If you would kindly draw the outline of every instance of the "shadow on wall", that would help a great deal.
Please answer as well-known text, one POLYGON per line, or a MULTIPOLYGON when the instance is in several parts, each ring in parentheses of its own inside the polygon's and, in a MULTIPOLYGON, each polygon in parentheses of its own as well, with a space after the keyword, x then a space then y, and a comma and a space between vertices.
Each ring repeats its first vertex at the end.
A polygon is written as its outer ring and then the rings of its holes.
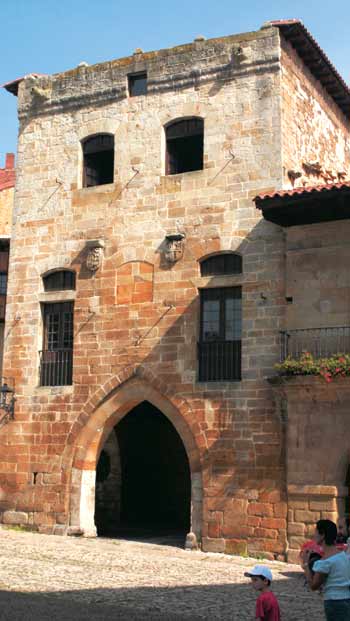
MULTIPOLYGON (((1 621, 36 621, 40 620, 61 621, 106 621, 106 619, 120 619, 126 621, 142 621, 146 620, 179 621, 186 619, 190 621, 219 619, 223 621, 249 621, 254 618, 256 594, 249 584, 218 584, 208 585, 169 587, 143 587, 129 588, 76 590, 60 592, 31 593, 0 591, 1 613, 1 621)), ((274 583, 274 590, 280 603, 281 615, 284 621, 320 621, 323 617, 322 599, 306 591, 303 597, 296 596, 293 586, 296 580, 303 580, 301 576, 292 580, 285 580, 274 583)))
MULTIPOLYGON (((181 291, 169 292, 168 284, 158 283, 157 298, 165 303, 143 302, 136 319, 126 305, 112 309, 118 326, 118 312, 124 313, 122 324, 127 330, 118 332, 118 351, 114 359, 113 374, 118 375, 123 369, 121 357, 132 367, 143 369, 161 380, 165 386, 170 388, 169 397, 179 396, 188 401, 192 413, 186 422, 196 440, 205 436, 206 424, 201 433, 201 423, 206 415, 203 411, 206 403, 201 399, 212 386, 217 391, 208 402, 208 416, 210 420, 210 431, 201 450, 204 496, 220 498, 220 509, 226 512, 225 524, 218 523, 213 498, 206 499, 205 513, 209 519, 209 532, 202 532, 204 537, 246 539, 252 532, 252 527, 248 526, 246 511, 246 489, 283 488, 283 446, 281 442, 280 422, 275 410, 269 385, 263 384, 265 393, 247 413, 245 402, 247 392, 251 387, 244 380, 256 380, 260 382, 273 372, 273 364, 279 360, 279 336, 275 317, 269 322, 270 329, 264 325, 261 329, 261 345, 257 344, 254 320, 265 321, 270 308, 276 309, 276 298, 280 298, 280 282, 272 277, 281 254, 272 252, 277 227, 265 222, 259 222, 248 237, 237 250, 244 255, 242 279, 236 279, 243 284, 243 344, 244 370, 242 383, 196 383, 197 347, 200 308, 196 284, 189 279, 181 301, 181 291), (253 433, 248 436, 247 431, 263 425, 269 430, 264 442, 253 442, 253 433), (188 304, 188 287, 193 287, 193 300, 188 304), (149 344, 156 334, 157 341, 152 349, 149 344), (232 399, 236 395, 238 401, 233 405, 232 399), (179 306, 182 310, 181 315, 176 314, 179 306), (232 392, 228 401, 228 387, 232 392), (234 505, 234 498, 242 499, 234 505), (267 256, 271 257, 269 262, 263 259, 267 256), (197 394, 199 399, 192 401, 197 394), (250 331, 254 333, 250 340, 250 331)), ((261 548, 258 536, 254 549, 258 552, 261 548)), ((283 542, 279 542, 280 552, 285 548, 283 542)))

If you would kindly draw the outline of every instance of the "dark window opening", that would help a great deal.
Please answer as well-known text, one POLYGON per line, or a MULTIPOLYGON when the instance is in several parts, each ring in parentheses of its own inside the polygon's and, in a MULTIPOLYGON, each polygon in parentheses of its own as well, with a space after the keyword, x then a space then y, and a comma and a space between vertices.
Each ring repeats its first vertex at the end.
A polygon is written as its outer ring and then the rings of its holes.
POLYGON ((76 277, 75 272, 67 270, 62 270, 53 272, 43 277, 44 291, 75 290, 75 281, 76 277))
POLYGON ((43 386, 51 386, 68 385, 72 384, 73 339, 73 302, 60 302, 62 303, 43 304, 43 322, 44 326, 43 343, 43 349, 40 353, 41 357, 40 364, 40 384, 43 386))
POLYGON ((166 129, 166 174, 171 175, 203 169, 203 151, 204 129, 204 123, 202 119, 198 118, 191 118, 172 123, 166 129))
POLYGON ((199 373, 199 381, 229 381, 241 379, 241 345, 242 323, 241 286, 231 288, 222 288, 204 289, 200 291, 201 304, 200 341, 198 345, 199 373))
POLYGON ((83 143, 83 187, 91 187, 106 184, 113 183, 114 177, 114 140, 113 136, 106 134, 100 134, 87 139, 83 143))
POLYGON ((128 89, 130 97, 136 96, 143 95, 147 93, 147 72, 141 72, 137 73, 128 75, 128 89))
POLYGON ((6 272, 0 272, 0 295, 5 295, 6 297, 7 289, 7 280, 8 276, 6 272))
POLYGON ((222 275, 227 275, 242 274, 242 258, 239 254, 233 253, 222 253, 224 254, 215 255, 206 259, 201 262, 200 266, 201 276, 222 275))

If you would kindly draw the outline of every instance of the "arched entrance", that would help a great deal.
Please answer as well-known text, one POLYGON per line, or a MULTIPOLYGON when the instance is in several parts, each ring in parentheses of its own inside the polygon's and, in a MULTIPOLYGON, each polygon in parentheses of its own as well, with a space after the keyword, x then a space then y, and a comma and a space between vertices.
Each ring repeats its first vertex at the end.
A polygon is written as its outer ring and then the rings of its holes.
POLYGON ((170 421, 161 411, 148 401, 144 401, 135 407, 114 427, 106 441, 100 455, 96 470, 96 491, 95 522, 98 535, 113 535, 124 534, 128 535, 153 536, 177 533, 185 535, 190 529, 191 482, 189 463, 185 448, 179 435, 170 421))
POLYGON ((67 442, 67 452, 72 447, 72 461, 70 466, 69 527, 70 532, 80 532, 87 536, 96 536, 95 515, 95 505, 96 487, 106 487, 104 481, 108 480, 108 484, 114 489, 114 493, 109 495, 109 503, 108 510, 119 523, 122 516, 121 510, 122 476, 118 439, 116 432, 119 423, 140 406, 146 402, 157 411, 160 418, 164 416, 175 431, 183 446, 188 460, 190 476, 190 529, 201 541, 202 521, 202 473, 199 450, 191 426, 193 419, 192 412, 185 400, 179 399, 172 401, 170 397, 160 393, 148 380, 139 375, 131 377, 115 387, 109 383, 108 392, 104 388, 99 391, 99 404, 97 399, 91 402, 91 414, 83 411, 76 423, 67 442), (120 498, 115 492, 119 485, 120 498), (103 450, 105 454, 99 462, 103 450), (74 431, 80 428, 79 432, 74 431))

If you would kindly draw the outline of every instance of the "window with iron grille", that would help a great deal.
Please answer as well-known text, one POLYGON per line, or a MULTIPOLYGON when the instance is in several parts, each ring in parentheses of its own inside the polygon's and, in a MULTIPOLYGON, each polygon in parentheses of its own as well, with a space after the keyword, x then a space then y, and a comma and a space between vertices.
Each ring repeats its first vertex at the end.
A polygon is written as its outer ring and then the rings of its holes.
POLYGON ((7 293, 7 280, 8 276, 6 272, 0 272, 0 295, 6 295, 7 293))
POLYGON ((130 97, 143 95, 147 93, 147 72, 137 72, 139 73, 129 74, 128 77, 128 89, 130 97))
POLYGON ((230 288, 220 288, 204 289, 200 291, 201 308, 200 329, 200 339, 198 346, 199 381, 229 381, 241 379, 241 342, 242 324, 241 287, 234 287, 230 288))
POLYGON ((99 134, 84 140, 82 144, 83 152, 83 187, 90 187, 113 183, 114 177, 114 136, 107 134, 99 134))
POLYGON ((44 304, 42 308, 44 329, 43 340, 43 349, 41 353, 40 370, 40 384, 43 386, 51 386, 68 385, 72 384, 73 341, 73 302, 58 302, 60 303, 44 304))
POLYGON ((203 119, 196 117, 175 121, 166 127, 166 175, 183 173, 203 169, 203 152, 204 130, 204 124, 203 119))
POLYGON ((221 254, 215 255, 203 260, 200 265, 201 276, 222 275, 227 275, 242 274, 242 256, 236 253, 223 253, 221 254))
POLYGON ((75 290, 75 282, 76 276, 75 272, 68 270, 60 270, 51 273, 43 277, 44 291, 75 290))

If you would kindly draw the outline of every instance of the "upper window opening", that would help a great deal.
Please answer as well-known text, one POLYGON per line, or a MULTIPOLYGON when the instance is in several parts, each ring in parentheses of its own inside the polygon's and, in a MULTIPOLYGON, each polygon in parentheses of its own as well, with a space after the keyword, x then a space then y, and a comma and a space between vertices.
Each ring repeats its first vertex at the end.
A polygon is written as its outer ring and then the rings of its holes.
POLYGON ((200 265, 201 276, 224 275, 233 275, 242 273, 242 256, 236 253, 223 253, 208 258, 202 261, 200 265))
POLYGON ((136 96, 143 95, 147 93, 147 72, 141 72, 137 73, 128 75, 128 89, 130 97, 136 96))
POLYGON ((177 121, 167 126, 166 131, 166 174, 176 174, 203 169, 203 147, 204 125, 203 119, 196 117, 177 121))
POLYGON ((66 270, 59 271, 53 272, 43 277, 44 291, 75 290, 75 281, 76 277, 75 272, 66 270))
POLYGON ((114 177, 114 137, 108 134, 100 134, 86 139, 83 143, 83 187, 90 187, 113 183, 114 177))

